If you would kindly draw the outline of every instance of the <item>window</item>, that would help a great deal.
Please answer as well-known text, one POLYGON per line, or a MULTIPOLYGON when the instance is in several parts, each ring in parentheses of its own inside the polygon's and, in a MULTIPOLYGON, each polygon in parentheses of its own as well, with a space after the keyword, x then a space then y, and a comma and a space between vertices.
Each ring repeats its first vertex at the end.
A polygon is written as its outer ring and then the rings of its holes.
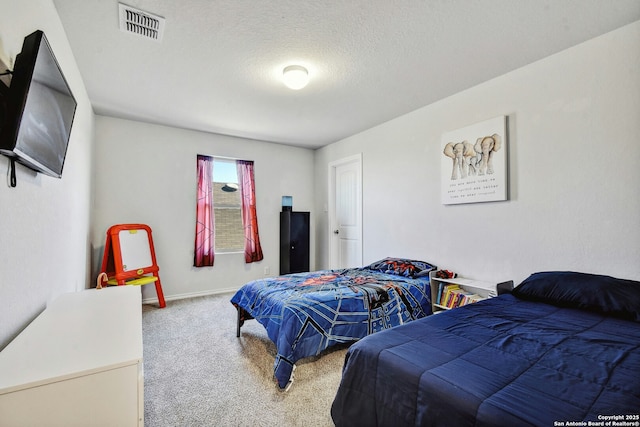
POLYGON ((228 252, 244 252, 245 239, 242 221, 242 214, 241 210, 242 206, 238 182, 238 177, 236 163, 234 160, 223 159, 214 157, 213 165, 213 195, 215 239, 215 253, 228 252))
POLYGON ((227 160, 198 154, 196 162, 197 187, 194 247, 194 267, 213 267, 216 252, 243 252, 246 264, 263 260, 263 254, 259 237, 254 175, 254 162, 246 160, 227 160))

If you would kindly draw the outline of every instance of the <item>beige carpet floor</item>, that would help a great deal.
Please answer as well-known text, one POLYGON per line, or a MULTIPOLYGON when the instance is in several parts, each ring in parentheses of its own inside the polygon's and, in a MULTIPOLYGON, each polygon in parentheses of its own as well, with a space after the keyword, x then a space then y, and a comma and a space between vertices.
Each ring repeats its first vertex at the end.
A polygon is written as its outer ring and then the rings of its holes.
POLYGON ((236 310, 229 301, 233 294, 222 294, 166 302, 168 307, 161 309, 154 305, 143 305, 144 381, 145 427, 205 426, 333 426, 330 414, 330 407, 339 384, 347 346, 327 350, 319 356, 298 361, 293 386, 285 392, 279 390, 273 378, 273 365, 276 352, 275 345, 268 339, 265 329, 255 320, 245 321, 240 339, 236 337, 236 310))

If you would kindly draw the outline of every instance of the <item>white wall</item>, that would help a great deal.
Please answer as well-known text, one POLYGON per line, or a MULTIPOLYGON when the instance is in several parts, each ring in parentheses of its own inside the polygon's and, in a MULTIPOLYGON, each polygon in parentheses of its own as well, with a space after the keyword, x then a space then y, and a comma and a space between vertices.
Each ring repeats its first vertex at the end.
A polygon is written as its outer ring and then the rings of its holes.
MULTIPOLYGON (((471 278, 490 280, 514 279, 518 283, 532 272, 546 270, 573 270, 606 274, 640 280, 640 144, 640 21, 632 24, 326 147, 316 152, 316 211, 327 203, 327 166, 329 162, 359 152, 363 153, 364 262, 370 262, 386 256, 404 256, 427 260, 471 278), (506 202, 445 206, 440 203, 440 183, 441 137, 443 133, 501 115, 509 115, 510 200, 506 202)), ((326 213, 316 223, 317 255, 316 265, 320 268, 328 266, 328 235, 326 213)))
MULTIPOLYGON (((20 165, 16 165, 17 187, 11 189, 4 178, 0 186, 0 350, 45 308, 46 303, 63 293, 85 289, 89 284, 89 229, 92 179, 92 162, 94 115, 81 77, 61 23, 51 0, 24 1, 0 0, 0 58, 11 67, 22 46, 23 38, 38 28, 44 31, 78 103, 62 179, 57 179, 34 173, 20 165)), ((0 155, 0 174, 6 178, 9 167, 8 160, 0 155)))
MULTIPOLYGON (((282 195, 292 195, 294 211, 310 211, 314 218, 313 151, 281 145, 136 122, 102 116, 96 116, 96 197, 93 228, 94 277, 98 274, 108 227, 119 223, 145 223, 151 227, 164 292, 167 299, 236 289, 249 281, 263 276, 265 267, 269 268, 272 276, 279 273, 279 216, 282 195), (193 268, 196 189, 196 154, 228 157, 254 161, 259 232, 265 260, 246 265, 243 254, 217 254, 214 267, 193 268)), ((156 297, 154 286, 144 286, 143 297, 148 300, 156 297)), ((311 243, 312 269, 315 255, 313 237, 311 243)))

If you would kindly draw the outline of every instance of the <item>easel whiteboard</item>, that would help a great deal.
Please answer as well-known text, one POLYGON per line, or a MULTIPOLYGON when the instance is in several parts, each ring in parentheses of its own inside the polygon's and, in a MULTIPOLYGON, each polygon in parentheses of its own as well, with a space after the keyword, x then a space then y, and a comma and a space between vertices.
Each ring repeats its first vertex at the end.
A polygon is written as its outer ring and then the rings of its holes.
POLYGON ((123 271, 131 271, 148 267, 153 266, 153 262, 151 252, 149 236, 146 230, 142 229, 122 230, 118 233, 122 261, 123 271))

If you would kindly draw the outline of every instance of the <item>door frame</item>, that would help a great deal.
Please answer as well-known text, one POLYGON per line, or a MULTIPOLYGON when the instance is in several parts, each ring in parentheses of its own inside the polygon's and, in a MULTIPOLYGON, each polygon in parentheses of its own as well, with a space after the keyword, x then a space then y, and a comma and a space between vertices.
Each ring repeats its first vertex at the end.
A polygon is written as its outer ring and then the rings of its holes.
POLYGON ((333 232, 336 226, 336 206, 335 202, 336 192, 336 167, 351 163, 356 163, 359 180, 359 185, 357 198, 358 208, 358 219, 360 226, 359 232, 360 238, 360 252, 358 255, 359 260, 358 264, 362 265, 363 253, 363 196, 362 191, 363 187, 362 160, 362 152, 354 155, 330 162, 328 166, 328 228, 327 233, 328 237, 329 267, 331 269, 337 268, 338 263, 336 258, 338 253, 336 240, 334 240, 333 232))

